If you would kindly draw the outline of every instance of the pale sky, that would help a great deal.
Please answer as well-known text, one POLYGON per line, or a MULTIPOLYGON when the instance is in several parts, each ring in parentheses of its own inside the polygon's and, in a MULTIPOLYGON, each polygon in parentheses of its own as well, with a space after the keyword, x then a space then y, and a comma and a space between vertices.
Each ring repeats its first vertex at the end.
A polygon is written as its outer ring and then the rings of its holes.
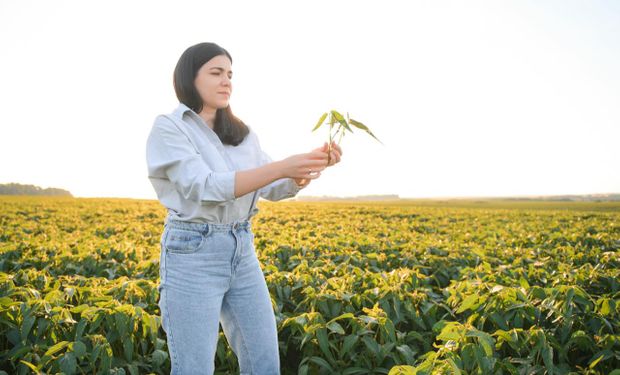
POLYGON ((76 197, 127 197, 156 199, 146 171, 145 142, 156 115, 171 112, 178 104, 172 85, 172 72, 180 55, 187 47, 200 42, 214 42, 228 50, 233 59, 233 92, 230 101, 233 112, 256 130, 264 150, 276 160, 319 147, 327 138, 327 128, 310 133, 321 113, 333 108, 368 125, 384 146, 361 131, 343 137, 343 160, 314 181, 299 195, 338 195, 397 194, 403 197, 491 196, 607 193, 620 191, 620 1, 314 1, 302 3, 287 1, 17 1, 0 0, 0 183, 15 182, 68 189, 76 197))

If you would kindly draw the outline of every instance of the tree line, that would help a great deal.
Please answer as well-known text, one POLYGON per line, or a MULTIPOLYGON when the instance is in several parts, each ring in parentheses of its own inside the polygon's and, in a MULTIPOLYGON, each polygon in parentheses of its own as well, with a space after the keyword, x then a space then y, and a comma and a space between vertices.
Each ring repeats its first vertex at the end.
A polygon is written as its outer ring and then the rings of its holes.
POLYGON ((38 186, 32 185, 23 184, 15 183, 9 183, 7 184, 0 184, 0 195, 31 195, 54 196, 67 196, 72 197, 72 194, 68 191, 63 189, 55 188, 46 188, 44 189, 38 186))

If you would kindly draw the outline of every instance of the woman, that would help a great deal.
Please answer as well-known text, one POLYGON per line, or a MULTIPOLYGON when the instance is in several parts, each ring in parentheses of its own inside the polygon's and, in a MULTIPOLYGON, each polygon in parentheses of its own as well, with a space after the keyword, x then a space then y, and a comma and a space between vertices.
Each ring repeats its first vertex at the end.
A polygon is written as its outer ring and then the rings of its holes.
POLYGON ((339 162, 342 154, 341 148, 334 143, 328 166, 327 143, 311 152, 294 155, 275 162, 262 150, 255 131, 233 115, 229 103, 232 87, 232 58, 226 50, 213 43, 200 43, 189 48, 181 55, 173 74, 173 85, 180 103, 172 113, 156 117, 148 138, 146 152, 149 178, 160 201, 168 210, 161 239, 159 298, 163 329, 166 333, 173 374, 212 374, 220 322, 228 341, 238 358, 241 374, 279 374, 279 359, 276 321, 265 279, 256 256, 250 219, 257 213, 256 204, 259 196, 274 201, 294 196, 320 175, 325 168, 339 162))

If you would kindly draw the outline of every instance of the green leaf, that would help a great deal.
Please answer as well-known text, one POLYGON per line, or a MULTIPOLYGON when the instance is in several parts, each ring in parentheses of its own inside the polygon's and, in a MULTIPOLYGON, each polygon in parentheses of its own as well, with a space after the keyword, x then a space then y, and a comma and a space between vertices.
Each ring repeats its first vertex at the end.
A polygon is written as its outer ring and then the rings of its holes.
POLYGON ((360 122, 353 119, 349 119, 350 123, 356 127, 361 129, 365 131, 374 138, 382 144, 383 144, 370 130, 369 128, 360 122))
POLYGON ((84 318, 82 318, 78 324, 76 328, 75 339, 76 341, 80 339, 82 336, 87 323, 87 320, 84 318))
POLYGON ((452 374, 457 375, 461 375, 461 372, 456 363, 451 358, 447 358, 447 361, 452 368, 453 371, 452 374))
POLYGON ((605 354, 604 353, 600 353, 601 355, 593 361, 592 362, 588 367, 588 368, 593 369, 601 360, 601 359, 605 358, 605 354))
POLYGON ((600 314, 604 316, 610 315, 615 309, 615 301, 612 300, 608 298, 605 298, 601 300, 600 314))
POLYGON ((309 361, 314 363, 326 369, 331 372, 333 372, 333 368, 331 367, 329 363, 322 358, 314 356, 312 357, 311 357, 309 361))
POLYGON ((27 337, 34 324, 36 317, 32 316, 33 315, 28 315, 28 316, 24 318, 21 328, 20 327, 21 331, 20 333, 22 341, 26 340, 27 337))
POLYGON ((314 131, 320 127, 323 123, 328 114, 326 111, 320 118, 316 125, 312 130, 313 131, 314 131))
POLYGON ((328 324, 335 321, 342 319, 349 318, 354 318, 354 315, 351 313, 344 313, 332 319, 328 322, 328 324))
POLYGON ((50 356, 61 350, 70 344, 69 343, 68 341, 62 341, 60 342, 59 342, 54 345, 47 350, 44 355, 46 356, 50 356))
POLYGON ((140 374, 139 369, 137 365, 132 363, 133 364, 129 364, 128 367, 130 375, 138 375, 140 374))
POLYGON ((71 375, 76 373, 77 363, 76 359, 73 353, 71 352, 66 352, 60 360, 59 362, 59 366, 62 372, 63 371, 66 375, 71 375))
POLYGON ((342 115, 338 112, 334 110, 331 111, 333 117, 339 122, 341 126, 350 131, 352 131, 342 115))
POLYGON ((359 337, 356 335, 350 335, 346 337, 345 337, 344 341, 343 346, 340 352, 340 357, 343 358, 345 353, 348 353, 353 346, 357 343, 359 337))
POLYGON ((362 340, 366 346, 375 357, 379 356, 380 349, 379 345, 376 341, 369 337, 365 335, 362 339, 362 340))
POLYGON ((475 330, 471 330, 466 333, 466 337, 474 337, 478 338, 478 341, 483 348, 486 355, 491 357, 493 354, 493 348, 495 341, 491 335, 485 332, 475 330))
POLYGON ((412 366, 406 365, 399 365, 391 368, 388 374, 389 375, 416 375, 417 373, 416 369, 412 366))
POLYGON ((331 110, 332 115, 334 116, 336 120, 342 124, 342 123, 346 123, 346 122, 341 114, 335 110, 331 110))
POLYGON ((415 359, 415 352, 407 345, 401 345, 396 347, 396 350, 405 358, 405 362, 408 363, 414 363, 415 359))
POLYGON ((553 350, 551 346, 546 342, 545 342, 542 348, 541 352, 545 366, 549 375, 553 375, 554 366, 553 365, 553 350))
POLYGON ((331 322, 327 324, 327 328, 331 330, 330 331, 343 335, 345 334, 345 332, 341 325, 337 322, 331 322))
POLYGON ((505 318, 497 312, 492 312, 489 316, 492 321, 502 330, 507 330, 509 329, 508 324, 505 318))
POLYGON ((525 290, 529 290, 530 289, 530 285, 526 279, 522 277, 520 277, 519 281, 521 288, 522 286, 525 290))
POLYGON ((321 328, 317 329, 316 334, 319 344, 319 346, 321 350, 327 358, 332 359, 333 359, 332 353, 330 351, 329 347, 329 343, 327 335, 327 332, 325 328, 321 328))
POLYGON ((349 122, 354 126, 358 128, 366 131, 370 129, 362 123, 353 119, 349 119, 349 122))
POLYGON ((463 332, 463 328, 460 323, 456 322, 445 322, 439 321, 434 325, 433 329, 441 327, 441 331, 437 338, 439 340, 446 341, 453 340, 459 342, 461 341, 461 337, 463 332))
POLYGON ((133 343, 131 339, 131 337, 126 337, 123 343, 124 356, 126 360, 130 362, 132 361, 133 353, 133 343))
POLYGON ((77 358, 79 358, 83 357, 86 353, 87 348, 85 344, 83 342, 79 341, 74 341, 76 342, 72 342, 69 346, 69 349, 74 353, 77 358))
POLYGON ((344 370, 343 369, 342 375, 346 375, 363 374, 368 374, 369 372, 370 371, 366 368, 358 367, 349 367, 344 370))
POLYGON ((456 312, 457 313, 461 313, 469 309, 473 310, 478 307, 477 303, 479 298, 478 295, 474 294, 475 295, 470 295, 465 298, 456 312))
POLYGON ((25 345, 18 348, 20 349, 13 348, 10 353, 11 353, 10 359, 15 360, 23 357, 28 353, 32 351, 32 346, 30 345, 25 345))
POLYGON ((472 370, 475 364, 475 346, 471 343, 466 343, 461 349, 461 359, 466 368, 463 369, 470 371, 472 370))
POLYGON ((91 363, 95 363, 102 349, 102 346, 100 345, 96 345, 90 355, 90 361, 91 363))
POLYGON ((162 365, 168 357, 168 355, 165 351, 161 350, 158 349, 153 352, 152 357, 152 361, 156 367, 158 367, 162 365))
MULTIPOLYGON (((21 360, 18 362, 22 363, 28 367, 32 370, 35 372, 33 373, 39 374, 40 372, 40 370, 33 364, 24 360, 21 360)), ((4 373, 5 374, 7 373, 5 372, 0 370, 0 374, 4 373)))

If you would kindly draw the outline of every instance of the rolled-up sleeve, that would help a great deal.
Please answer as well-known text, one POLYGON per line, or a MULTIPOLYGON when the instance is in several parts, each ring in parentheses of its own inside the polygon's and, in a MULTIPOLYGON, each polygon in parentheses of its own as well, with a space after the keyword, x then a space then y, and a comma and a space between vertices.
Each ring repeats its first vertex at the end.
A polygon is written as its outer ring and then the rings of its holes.
MULTIPOLYGON (((277 201, 296 196, 298 192, 302 190, 305 186, 301 187, 291 178, 284 178, 275 181, 260 189, 259 195, 264 198, 271 201, 277 201)), ((261 158, 261 165, 273 162, 272 158, 259 147, 261 158)))
POLYGON ((212 170, 195 148, 185 134, 178 129, 174 123, 162 116, 158 116, 155 121, 147 140, 147 165, 150 178, 163 178, 168 179, 185 199, 198 202, 207 205, 218 205, 236 198, 234 194, 235 188, 235 177, 236 171, 216 171, 212 170))

